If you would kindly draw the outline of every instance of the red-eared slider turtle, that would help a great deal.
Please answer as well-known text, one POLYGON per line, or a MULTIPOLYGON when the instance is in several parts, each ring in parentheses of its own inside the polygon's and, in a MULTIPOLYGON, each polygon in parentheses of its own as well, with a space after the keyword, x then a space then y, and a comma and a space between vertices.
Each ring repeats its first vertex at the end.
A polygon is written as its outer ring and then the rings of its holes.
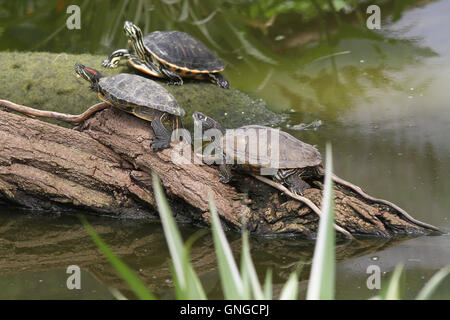
POLYGON ((122 58, 126 58, 132 67, 152 76, 170 79, 169 84, 180 85, 184 84, 182 78, 187 78, 208 79, 215 83, 222 88, 228 88, 229 84, 225 77, 219 73, 225 69, 224 63, 213 54, 203 43, 186 33, 178 31, 156 31, 149 34, 144 37, 140 28, 128 21, 124 25, 124 31, 129 38, 133 48, 133 50, 120 49, 112 53, 108 58, 103 61, 102 66, 111 68, 116 67, 122 58))
POLYGON ((216 160, 220 160, 220 173, 219 180, 224 183, 228 183, 231 179, 230 160, 234 167, 252 173, 260 175, 271 175, 274 180, 283 184, 296 194, 302 195, 303 191, 310 187, 304 180, 319 175, 317 168, 322 162, 321 154, 315 147, 299 140, 285 132, 265 126, 251 125, 225 131, 218 122, 197 111, 193 115, 195 126, 201 127, 202 133, 210 129, 215 129, 221 132, 219 139, 211 142, 216 152, 216 160))
POLYGON ((185 112, 178 104, 174 97, 162 86, 151 80, 137 75, 127 74, 119 74, 105 78, 100 72, 96 70, 78 63, 74 66, 77 74, 91 83, 91 89, 97 93, 100 99, 119 109, 151 122, 155 137, 151 143, 152 150, 157 150, 169 148, 171 138, 163 124, 170 124, 173 130, 177 130, 182 127, 180 116, 184 116, 185 112))

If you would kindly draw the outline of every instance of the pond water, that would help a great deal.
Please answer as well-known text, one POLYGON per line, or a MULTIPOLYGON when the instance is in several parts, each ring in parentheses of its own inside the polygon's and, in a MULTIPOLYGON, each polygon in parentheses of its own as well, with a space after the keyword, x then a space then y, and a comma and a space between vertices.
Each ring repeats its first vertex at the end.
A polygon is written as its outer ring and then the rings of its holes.
MULTIPOLYGON (((226 60, 228 67, 225 73, 233 87, 266 100, 273 111, 288 115, 280 127, 299 138, 317 146, 323 152, 326 141, 332 142, 335 174, 364 187, 366 193, 395 202, 419 220, 450 230, 450 89, 450 40, 449 1, 435 1, 420 1, 399 11, 388 6, 383 7, 381 30, 374 32, 362 27, 354 16, 335 22, 329 17, 322 23, 301 24, 292 15, 262 32, 242 25, 235 12, 225 5, 221 10, 211 9, 202 20, 191 22, 183 20, 183 1, 178 1, 180 13, 174 21, 167 20, 167 10, 149 23, 144 17, 146 29, 183 28, 203 40, 226 60)), ((113 297, 108 288, 115 287, 128 298, 133 296, 92 242, 74 213, 49 214, 24 212, 14 208, 0 206, 0 299, 20 298, 108 299, 113 297), (78 264, 82 270, 82 290, 68 290, 66 286, 66 267, 78 264)), ((337 278, 336 295, 338 299, 366 299, 378 294, 378 290, 369 290, 366 285, 368 265, 379 266, 385 282, 399 262, 405 265, 405 298, 413 298, 433 273, 450 263, 450 236, 445 235, 414 238, 382 239, 365 239, 355 242, 339 242, 337 249, 337 278)), ((41 50, 108 54, 113 49, 122 47, 126 41, 120 32, 112 33, 117 22, 111 17, 109 32, 102 36, 89 13, 84 16, 88 21, 71 41, 61 30, 53 36, 50 28, 58 29, 54 21, 66 21, 65 10, 58 9, 66 1, 48 1, 47 15, 41 12, 42 2, 36 0, 36 8, 30 9, 38 18, 17 17, 20 21, 15 26, 7 13, 17 8, 1 7, 0 16, 6 17, 4 26, 0 25, 0 50, 41 50)), ((157 221, 119 221, 105 218, 89 217, 91 223, 107 243, 126 263, 132 267, 160 298, 172 298, 168 252, 161 226, 157 221)), ((301 274, 300 292, 304 294, 314 242, 295 238, 270 238, 252 237, 251 244, 255 267, 262 278, 268 267, 273 269, 275 289, 279 289, 300 261, 307 263, 301 274)), ((210 298, 220 298, 220 284, 211 236, 203 236, 192 248, 192 260, 210 298)), ((450 279, 446 279, 435 293, 434 298, 450 298, 450 279)), ((239 257, 241 240, 238 234, 228 233, 234 253, 239 257)), ((199 229, 191 225, 180 225, 183 236, 187 238, 199 229)), ((121 25, 127 16, 119 16, 117 24, 121 25)), ((187 9, 190 17, 196 13, 187 9)))

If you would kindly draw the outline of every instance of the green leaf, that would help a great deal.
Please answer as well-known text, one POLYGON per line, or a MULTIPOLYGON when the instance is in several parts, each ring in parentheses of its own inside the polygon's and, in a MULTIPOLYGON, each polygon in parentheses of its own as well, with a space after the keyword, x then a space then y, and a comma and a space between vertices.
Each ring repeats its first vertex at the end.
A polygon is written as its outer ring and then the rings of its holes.
POLYGON ((222 287, 225 299, 245 299, 244 285, 233 256, 224 232, 221 226, 221 223, 218 215, 216 209, 212 195, 209 195, 209 202, 211 215, 211 219, 214 243, 218 262, 219 271, 221 279, 222 287))
POLYGON ((333 205, 334 207, 332 175, 332 159, 331 146, 327 143, 326 150, 326 168, 324 190, 324 195, 322 201, 322 215, 320 220, 318 234, 316 242, 311 272, 307 292, 307 300, 334 299, 335 271, 335 243, 334 216, 333 205))
POLYGON ((270 269, 268 269, 266 273, 266 275, 264 283, 264 299, 267 300, 272 300, 272 294, 273 290, 272 285, 272 270, 270 269))
POLYGON ((401 299, 400 288, 400 281, 403 269, 403 264, 398 264, 395 269, 392 276, 389 281, 388 286, 384 294, 381 295, 381 299, 384 300, 399 300, 401 299))
POLYGON ((250 291, 253 298, 259 300, 264 300, 264 295, 260 285, 258 277, 253 263, 251 257, 247 231, 244 231, 242 235, 242 247, 241 268, 242 276, 244 283, 244 288, 247 284, 248 288, 244 291, 250 291))
POLYGON ((152 172, 153 186, 155 196, 166 240, 168 245, 172 260, 174 273, 174 280, 177 285, 176 293, 178 298, 189 299, 206 299, 206 296, 199 280, 189 260, 189 253, 190 243, 185 247, 183 244, 182 239, 164 194, 158 177, 155 172, 152 172))
POLYGON ((284 285, 279 298, 281 300, 293 300, 297 299, 298 295, 298 277, 297 272, 292 272, 288 280, 285 285, 284 285))
POLYGON ((81 222, 97 246, 99 248, 122 278, 126 281, 129 286, 139 299, 144 300, 154 300, 155 297, 146 286, 125 263, 121 259, 116 256, 95 231, 91 225, 89 224, 84 216, 79 216, 81 222))
POLYGON ((186 241, 184 248, 184 255, 183 264, 186 271, 186 278, 188 279, 187 284, 187 299, 206 299, 206 294, 205 294, 201 283, 190 262, 190 250, 194 242, 198 240, 201 237, 205 235, 208 231, 206 230, 199 230, 186 241))
POLYGON ((450 266, 448 266, 443 268, 434 275, 425 285, 419 293, 416 298, 416 300, 426 300, 430 299, 436 289, 445 278, 446 277, 450 274, 450 266))
POLYGON ((348 5, 347 1, 341 0, 333 0, 332 2, 334 7, 336 11, 339 11, 344 8, 348 5))

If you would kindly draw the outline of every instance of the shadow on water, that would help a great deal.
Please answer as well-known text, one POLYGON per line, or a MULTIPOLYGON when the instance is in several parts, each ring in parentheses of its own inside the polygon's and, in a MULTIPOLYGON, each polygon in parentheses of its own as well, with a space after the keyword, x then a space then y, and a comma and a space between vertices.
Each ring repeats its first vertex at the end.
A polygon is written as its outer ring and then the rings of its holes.
MULTIPOLYGON (((121 29, 124 20, 133 20, 145 31, 179 29, 190 33, 203 41, 227 62, 226 74, 233 87, 267 101, 273 111, 288 115, 281 127, 295 136, 322 149, 326 141, 332 141, 336 174, 361 186, 370 194, 393 201, 422 221, 450 229, 450 150, 448 141, 450 89, 450 40, 448 16, 450 1, 373 1, 382 7, 382 28, 378 32, 365 29, 365 5, 346 15, 344 7, 333 10, 326 4, 331 1, 264 1, 248 2, 179 0, 169 1, 71 1, 82 8, 82 29, 73 31, 65 28, 67 0, 15 2, 0 0, 0 50, 40 51, 107 54, 127 44, 121 29)), ((76 218, 70 215, 48 216, 24 214, 6 207, 0 216, 0 274, 1 298, 112 298, 106 287, 115 287, 131 297, 124 284, 99 252, 76 218), (74 263, 82 268, 85 286, 81 293, 69 292, 65 286, 66 268, 74 263), (48 283, 58 284, 51 289, 43 289, 48 283)), ((405 263, 407 297, 412 298, 434 272, 450 262, 449 236, 411 239, 366 239, 350 243, 339 243, 337 250, 337 298, 366 299, 379 293, 366 289, 367 267, 372 264, 379 266, 385 281, 397 263, 405 263)), ((112 249, 131 266, 159 297, 172 298, 168 252, 160 224, 147 221, 118 221, 91 217, 90 221, 112 249)), ((252 241, 252 253, 258 273, 262 276, 268 267, 272 268, 277 290, 300 260, 306 262, 300 286, 303 296, 314 242, 297 239, 257 238, 252 241)), ((211 237, 205 236, 196 243, 192 251, 193 262, 211 298, 220 297, 218 276, 211 237)), ((228 234, 235 256, 240 257, 240 235, 228 234)), ((434 297, 450 298, 450 283, 447 279, 434 297)), ((182 226, 185 239, 196 230, 190 226, 182 226)))

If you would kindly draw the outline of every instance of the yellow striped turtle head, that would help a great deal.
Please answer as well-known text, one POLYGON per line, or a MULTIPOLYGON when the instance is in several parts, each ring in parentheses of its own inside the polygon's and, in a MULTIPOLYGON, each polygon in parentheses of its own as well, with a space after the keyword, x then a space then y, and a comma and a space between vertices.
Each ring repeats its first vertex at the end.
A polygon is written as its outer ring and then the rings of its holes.
POLYGON ((129 21, 124 22, 124 32, 131 42, 131 44, 133 47, 137 56, 141 59, 145 57, 147 51, 144 45, 143 36, 143 34, 140 28, 136 25, 129 21))

